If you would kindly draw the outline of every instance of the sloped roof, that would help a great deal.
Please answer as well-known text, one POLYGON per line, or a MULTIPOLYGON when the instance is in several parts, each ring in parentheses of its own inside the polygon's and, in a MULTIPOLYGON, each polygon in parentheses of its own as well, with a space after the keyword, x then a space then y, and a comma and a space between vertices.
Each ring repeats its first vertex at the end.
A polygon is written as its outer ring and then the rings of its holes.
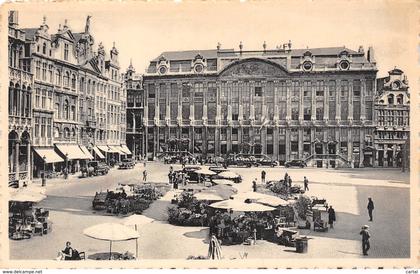
POLYGON ((38 28, 25 28, 21 29, 25 32, 25 36, 26 40, 33 40, 37 31, 38 31, 38 28))
POLYGON ((308 51, 312 53, 312 55, 337 55, 341 53, 342 51, 346 51, 350 54, 358 54, 358 52, 347 48, 345 47, 326 47, 324 48, 318 48, 298 49, 292 49, 291 54, 294 56, 299 56, 303 55, 306 51, 308 51))
POLYGON ((195 58, 197 54, 198 54, 202 55, 204 59, 214 59, 220 56, 220 55, 227 56, 235 56, 234 52, 233 54, 234 49, 221 49, 218 53, 217 49, 212 49, 208 50, 198 50, 176 51, 167 51, 160 54, 160 55, 151 61, 157 61, 163 56, 167 59, 172 61, 191 60, 195 58))

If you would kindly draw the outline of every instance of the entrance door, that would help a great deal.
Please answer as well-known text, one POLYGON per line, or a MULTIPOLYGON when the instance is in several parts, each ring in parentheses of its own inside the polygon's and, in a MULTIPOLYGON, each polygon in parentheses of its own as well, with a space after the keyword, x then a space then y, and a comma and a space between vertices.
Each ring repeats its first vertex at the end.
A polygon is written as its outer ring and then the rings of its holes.
POLYGON ((328 154, 336 154, 336 145, 334 144, 328 144, 328 154))
POLYGON ((323 154, 323 145, 320 143, 316 143, 315 146, 315 154, 323 154))
POLYGON ((378 151, 378 165, 382 167, 383 167, 384 163, 384 151, 380 150, 382 151, 378 151))

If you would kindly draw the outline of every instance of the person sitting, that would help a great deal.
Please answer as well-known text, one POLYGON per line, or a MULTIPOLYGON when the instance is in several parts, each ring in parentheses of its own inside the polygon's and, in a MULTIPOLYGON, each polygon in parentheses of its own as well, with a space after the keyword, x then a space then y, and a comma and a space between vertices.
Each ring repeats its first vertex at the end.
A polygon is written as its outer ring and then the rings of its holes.
POLYGON ((59 252, 57 257, 56 260, 72 260, 73 258, 73 248, 71 246, 71 242, 68 241, 67 240, 65 249, 59 252))

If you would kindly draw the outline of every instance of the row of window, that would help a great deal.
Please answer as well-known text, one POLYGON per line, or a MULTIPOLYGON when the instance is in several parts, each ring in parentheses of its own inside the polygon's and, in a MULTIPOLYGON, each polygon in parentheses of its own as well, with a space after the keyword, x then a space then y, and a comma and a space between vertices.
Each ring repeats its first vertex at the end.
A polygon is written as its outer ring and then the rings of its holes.
MULTIPOLYGON (((274 98, 274 93, 276 93, 281 97, 286 97, 287 93, 287 88, 286 81, 281 81, 277 82, 269 81, 262 83, 257 81, 252 85, 248 82, 234 82, 230 83, 224 82, 220 83, 220 98, 228 98, 230 91, 232 100, 243 98, 243 100, 248 100, 252 90, 252 96, 257 97, 261 97, 265 95, 268 98, 274 98)), ((324 96, 328 89, 328 96, 335 97, 336 92, 339 91, 341 97, 349 97, 350 81, 346 80, 341 80, 338 88, 336 80, 325 81, 320 80, 316 81, 292 81, 291 90, 291 95, 298 98, 303 88, 303 96, 308 98, 312 97, 313 89, 316 96, 324 96)), ((216 86, 215 82, 206 83, 183 83, 181 88, 182 92, 182 98, 197 97, 201 99, 206 91, 212 91, 216 86)), ((169 99, 178 98, 178 86, 175 82, 168 85, 162 82, 159 86, 159 99, 166 99, 168 88, 170 92, 169 99)), ((353 92, 353 96, 361 96, 362 85, 359 79, 352 80, 353 92)), ((373 80, 367 79, 365 96, 372 96, 374 92, 373 80)), ((148 98, 151 99, 157 98, 156 85, 151 83, 148 86, 148 98)))

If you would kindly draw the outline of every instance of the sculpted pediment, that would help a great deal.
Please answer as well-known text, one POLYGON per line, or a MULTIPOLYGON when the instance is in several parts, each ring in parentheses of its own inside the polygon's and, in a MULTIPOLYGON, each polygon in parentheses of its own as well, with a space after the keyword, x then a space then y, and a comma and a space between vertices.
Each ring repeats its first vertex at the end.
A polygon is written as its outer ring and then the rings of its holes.
POLYGON ((240 77, 243 76, 264 76, 271 75, 276 76, 287 75, 287 71, 280 65, 269 61, 263 60, 249 60, 245 61, 237 61, 228 65, 219 75, 224 76, 240 77))

